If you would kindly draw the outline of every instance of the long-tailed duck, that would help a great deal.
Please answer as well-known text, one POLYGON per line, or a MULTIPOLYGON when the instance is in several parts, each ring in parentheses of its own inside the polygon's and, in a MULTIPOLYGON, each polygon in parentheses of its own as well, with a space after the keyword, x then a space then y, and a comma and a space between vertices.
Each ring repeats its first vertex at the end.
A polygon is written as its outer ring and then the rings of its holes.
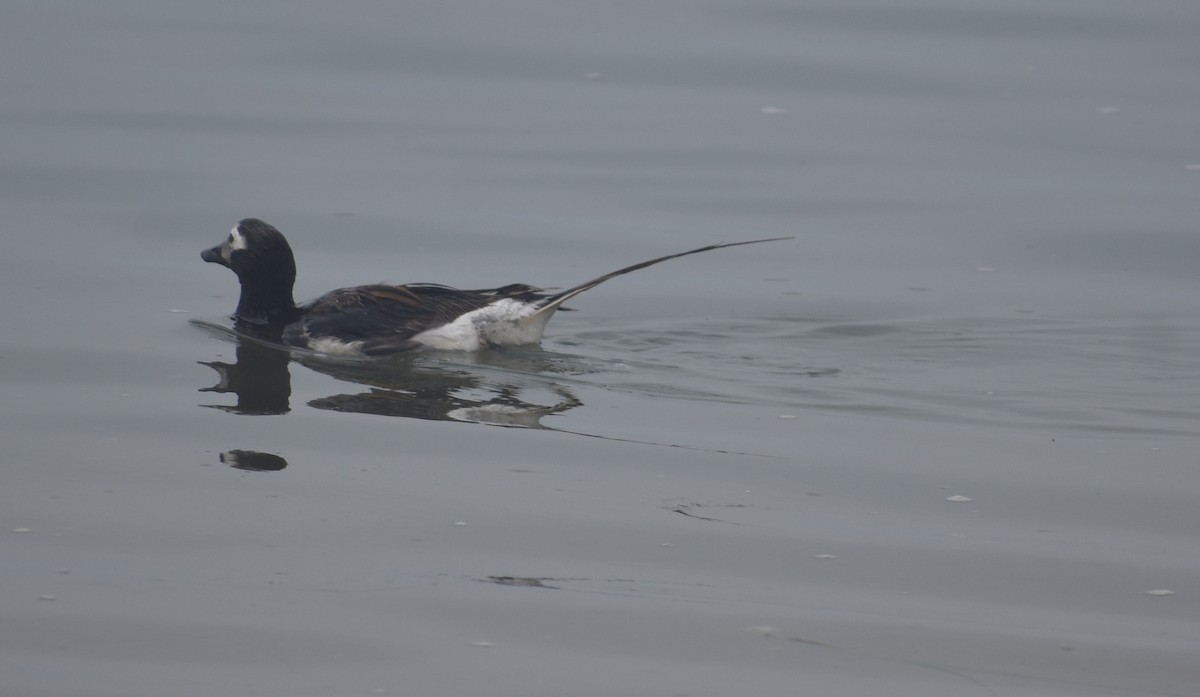
POLYGON ((423 348, 471 351, 494 345, 524 345, 540 343, 547 322, 565 301, 612 278, 674 258, 726 247, 789 239, 784 237, 714 244, 624 267, 554 294, 526 284, 513 284, 491 289, 463 290, 437 284, 367 285, 338 289, 302 305, 295 305, 292 292, 296 274, 295 258, 287 241, 276 228, 259 219, 248 218, 238 222, 224 242, 201 253, 202 260, 229 267, 238 277, 242 290, 234 317, 237 322, 275 333, 286 344, 328 354, 359 356, 376 356, 423 348))

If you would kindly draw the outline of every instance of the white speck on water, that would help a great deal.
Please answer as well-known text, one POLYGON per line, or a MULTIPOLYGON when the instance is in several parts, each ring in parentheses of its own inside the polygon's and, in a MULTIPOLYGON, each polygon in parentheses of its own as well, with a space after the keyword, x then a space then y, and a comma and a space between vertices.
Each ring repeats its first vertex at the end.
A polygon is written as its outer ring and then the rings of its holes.
POLYGON ((976 267, 976 270, 980 272, 993 272, 997 269, 994 267, 976 267))
POLYGON ((960 495, 954 495, 952 496, 946 497, 946 501, 957 503, 961 503, 973 501, 968 497, 960 495))
POLYGON ((39 600, 46 601, 54 601, 57 599, 56 596, 50 595, 41 595, 40 597, 39 595, 39 600))
POLYGON ((1117 113, 1121 110, 1117 107, 1113 106, 1105 106, 1098 109, 1098 113, 1103 114, 1110 114, 1117 113))
POLYGON ((169 313, 178 314, 186 314, 190 311, 183 309, 169 309, 168 311, 169 313))
POLYGON ((773 106, 764 107, 760 110, 762 114, 769 115, 775 115, 782 114, 786 113, 786 110, 782 108, 773 106))
POLYGON ((832 559, 836 558, 835 555, 831 554, 818 554, 814 557, 820 559, 832 559))
POLYGON ((485 648, 492 648, 496 647, 496 643, 489 641, 477 641, 472 643, 471 641, 470 646, 474 647, 485 648))
POLYGON ((16 533, 28 533, 32 532, 32 528, 27 528, 21 527, 23 528, 15 528, 10 531, 16 533))
POLYGON ((605 78, 604 74, 597 72, 584 73, 583 77, 588 80, 595 81, 599 81, 605 78))
POLYGON ((467 526, 468 524, 467 522, 463 521, 456 521, 451 525, 456 526, 467 526))
POLYGON ((1170 590, 1164 589, 1146 590, 1144 594, 1157 597, 1163 597, 1170 596, 1175 594, 1175 592, 1170 590))
POLYGON ((798 416, 793 414, 782 414, 777 416, 778 419, 783 420, 794 420, 798 418, 798 416))
POLYGON ((756 626, 748 627, 747 630, 753 632, 761 634, 766 637, 772 637, 777 631, 775 627, 763 625, 761 626, 756 626))
POLYGON ((673 547, 673 544, 671 543, 660 543, 660 547, 673 547))
POLYGON ((1185 166, 1185 170, 1192 171, 1200 171, 1200 164, 1189 164, 1185 166))

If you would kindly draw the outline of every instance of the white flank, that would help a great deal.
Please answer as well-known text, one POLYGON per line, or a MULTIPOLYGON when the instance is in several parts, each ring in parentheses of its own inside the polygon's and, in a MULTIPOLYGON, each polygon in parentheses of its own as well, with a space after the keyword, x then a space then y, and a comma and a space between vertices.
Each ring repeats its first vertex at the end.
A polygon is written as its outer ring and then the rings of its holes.
POLYGON ((540 342, 547 322, 552 312, 539 312, 534 304, 506 298, 460 316, 450 323, 425 331, 412 337, 412 341, 437 350, 475 351, 488 345, 526 345, 540 342))

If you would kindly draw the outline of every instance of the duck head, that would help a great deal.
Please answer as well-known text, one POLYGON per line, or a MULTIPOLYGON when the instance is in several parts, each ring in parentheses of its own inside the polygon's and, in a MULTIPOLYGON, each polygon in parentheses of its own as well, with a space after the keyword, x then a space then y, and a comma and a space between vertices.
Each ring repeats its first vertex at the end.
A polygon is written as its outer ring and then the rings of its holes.
POLYGON ((201 253, 203 261, 219 264, 231 269, 237 276, 242 289, 234 317, 238 320, 259 324, 266 324, 289 319, 296 311, 292 293, 296 275, 296 269, 292 250, 283 235, 274 227, 260 219, 248 218, 237 223, 224 242, 201 253))

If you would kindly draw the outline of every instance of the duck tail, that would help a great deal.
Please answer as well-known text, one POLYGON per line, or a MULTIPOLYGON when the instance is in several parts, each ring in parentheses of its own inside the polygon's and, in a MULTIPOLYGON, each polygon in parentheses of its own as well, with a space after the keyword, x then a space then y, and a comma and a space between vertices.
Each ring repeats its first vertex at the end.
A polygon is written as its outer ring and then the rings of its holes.
POLYGON ((713 244, 683 252, 671 254, 635 264, 610 272, 581 284, 552 295, 547 296, 537 301, 538 309, 534 316, 543 316, 547 318, 563 305, 566 301, 615 277, 648 267, 668 260, 723 248, 768 242, 795 239, 793 236, 760 239, 745 241, 713 244))

